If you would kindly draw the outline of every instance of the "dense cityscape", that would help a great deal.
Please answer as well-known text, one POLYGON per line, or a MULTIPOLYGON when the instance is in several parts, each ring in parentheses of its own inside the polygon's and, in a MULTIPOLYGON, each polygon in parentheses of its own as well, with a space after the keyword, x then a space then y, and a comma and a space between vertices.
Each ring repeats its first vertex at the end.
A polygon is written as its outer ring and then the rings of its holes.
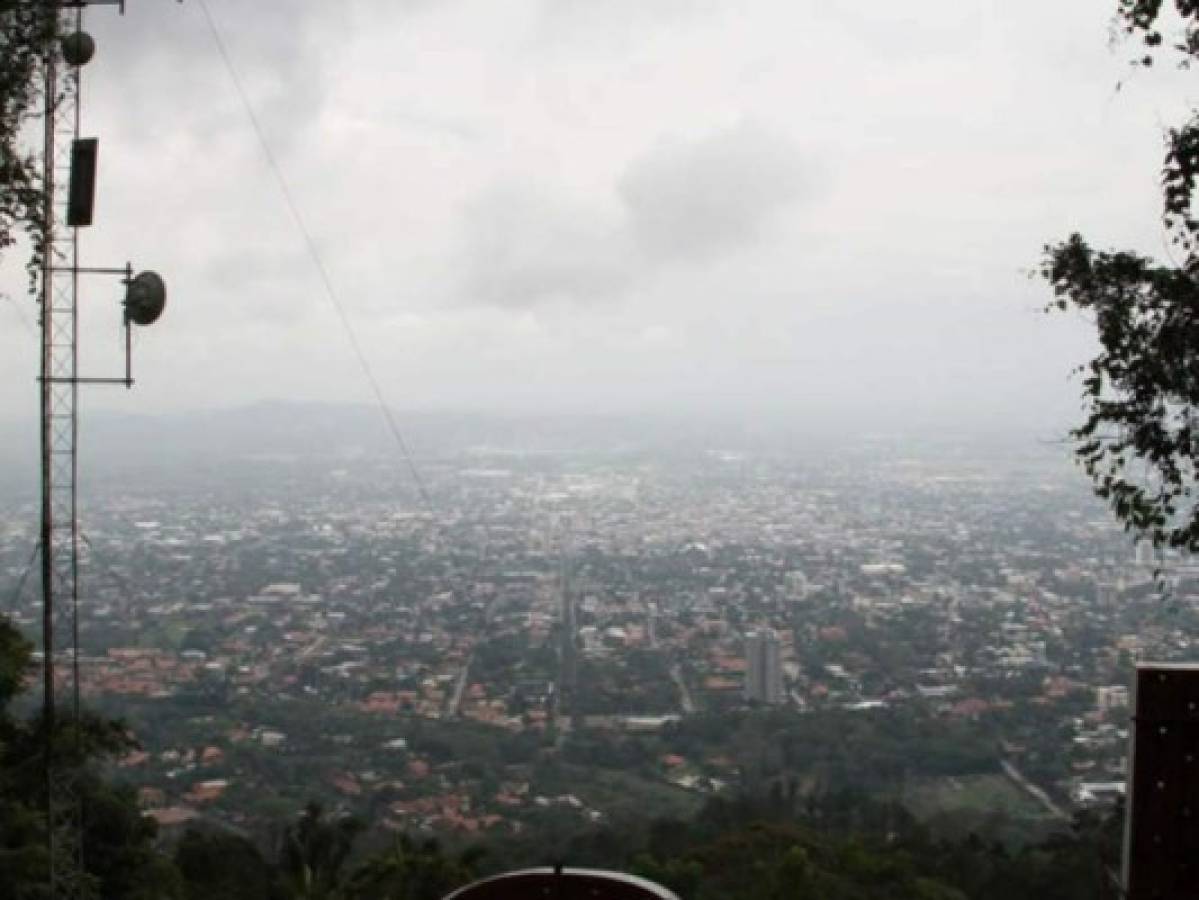
MULTIPOLYGON (((810 794, 849 787, 900 802, 929 822, 949 830, 965 821, 998 834, 1051 829, 1079 809, 1108 806, 1122 794, 1127 773, 1129 688, 1133 661, 1189 658, 1197 593, 1186 567, 1130 544, 1053 446, 988 460, 947 447, 875 439, 838 451, 520 453, 474 448, 421 465, 428 505, 393 458, 370 455, 237 460, 219 484, 191 476, 138 487, 116 480, 89 493, 83 518, 82 687, 87 703, 126 721, 140 744, 114 767, 165 833, 200 819, 260 832, 314 798, 386 829, 446 835, 513 834, 551 822, 582 830, 641 814, 693 814, 705 800, 791 779, 810 794)), ((10 595, 26 569, 36 516, 28 502, 13 498, 4 509, 0 556, 10 595)), ((39 613, 36 590, 25 590, 12 608, 15 621, 35 637, 39 613)))

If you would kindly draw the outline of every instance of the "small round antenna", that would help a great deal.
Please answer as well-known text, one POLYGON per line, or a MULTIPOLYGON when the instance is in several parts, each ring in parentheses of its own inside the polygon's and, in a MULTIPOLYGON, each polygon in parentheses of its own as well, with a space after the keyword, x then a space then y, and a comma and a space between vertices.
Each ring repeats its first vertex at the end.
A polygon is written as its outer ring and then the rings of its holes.
POLYGON ((124 302, 126 321, 141 326, 153 324, 162 314, 166 300, 166 288, 163 279, 154 271, 144 271, 129 281, 124 302))
POLYGON ((93 58, 96 47, 93 38, 85 32, 79 31, 63 36, 61 40, 61 48, 64 60, 71 66, 81 66, 86 64, 93 58))

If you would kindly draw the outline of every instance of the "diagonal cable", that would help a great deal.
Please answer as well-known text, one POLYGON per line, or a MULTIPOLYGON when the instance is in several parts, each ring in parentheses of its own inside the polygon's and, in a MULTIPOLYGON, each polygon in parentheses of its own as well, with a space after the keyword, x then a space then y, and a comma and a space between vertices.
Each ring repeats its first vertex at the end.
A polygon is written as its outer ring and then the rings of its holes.
POLYGON ((26 583, 41 549, 41 544, 39 540, 34 545, 32 552, 20 577, 9 601, 8 608, 10 611, 16 608, 24 589, 26 583))
POLYGON ((434 512, 432 501, 412 455, 359 340, 313 237, 300 210, 293 193, 271 148, 236 67, 205 0, 197 0, 212 37, 242 104, 295 225, 318 274, 326 297, 335 311, 351 348, 369 385, 388 428, 406 463, 422 501, 430 513, 434 512))

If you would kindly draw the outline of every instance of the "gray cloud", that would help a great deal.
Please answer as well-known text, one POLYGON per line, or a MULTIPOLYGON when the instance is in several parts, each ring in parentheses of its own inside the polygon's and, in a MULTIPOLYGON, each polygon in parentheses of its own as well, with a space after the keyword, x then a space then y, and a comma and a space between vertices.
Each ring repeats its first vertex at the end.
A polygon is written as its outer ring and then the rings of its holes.
MULTIPOLYGON (((1126 54, 1105 44, 1111 10, 1093 0, 1058 0, 1029 30, 1027 5, 977 0, 927 0, 916 13, 907 7, 797 0, 303 0, 279 3, 209 0, 284 175, 371 360, 396 405, 488 405, 505 409, 748 402, 751 397, 903 414, 915 407, 985 415, 997 405, 1073 409, 1077 388, 1064 374, 1091 351, 1092 329, 1027 312, 1044 302, 1044 286, 1022 277, 1043 243, 1078 229, 1102 243, 1159 255, 1160 126, 1188 113, 1192 73, 1144 72, 1113 97, 1113 84, 1127 76, 1126 54)), ((367 390, 194 0, 89 10, 98 52, 86 75, 85 130, 102 138, 96 226, 85 234, 84 261, 155 268, 167 279, 172 300, 162 324, 139 335, 137 392, 90 392, 85 403, 141 411, 243 403, 264 397, 331 400, 362 397, 367 390)), ((0 413, 35 417, 37 348, 17 313, 33 316, 19 249, 0 255, 0 331, 0 413)), ((108 283, 90 284, 83 310, 89 372, 122 366, 118 311, 108 283)))
POLYGON ((552 300, 587 300, 622 290, 630 280, 629 257, 618 230, 586 208, 578 208, 534 185, 508 183, 491 188, 468 204, 466 211, 466 291, 473 300, 505 306, 524 306, 552 300))
POLYGON ((630 225, 639 248, 653 260, 709 259, 752 243, 761 237, 769 225, 800 196, 804 182, 798 150, 787 137, 753 124, 744 124, 697 141, 663 144, 631 165, 621 178, 617 189, 630 214, 630 225))
MULTIPOLYGON (((100 11, 90 14, 87 27, 97 39, 98 54, 85 77, 103 79, 106 87, 118 92, 126 101, 115 107, 130 135, 152 135, 162 129, 164 90, 170 91, 169 102, 197 111, 192 125, 213 135, 245 128, 244 114, 200 6, 163 4, 154 9, 132 8, 128 17, 100 11)), ((265 4, 234 4, 211 0, 206 5, 235 69, 276 152, 283 154, 306 135, 327 98, 328 73, 322 44, 331 38, 329 17, 315 3, 265 4)))
POLYGON ((753 244, 764 236, 770 224, 801 196, 803 183, 798 150, 788 138, 756 125, 744 124, 696 140, 663 143, 625 167, 615 186, 616 210, 611 214, 566 200, 532 184, 503 184, 489 188, 465 209, 467 276, 465 289, 471 301, 518 307, 556 300, 590 301, 618 295, 667 264, 704 264, 753 244))

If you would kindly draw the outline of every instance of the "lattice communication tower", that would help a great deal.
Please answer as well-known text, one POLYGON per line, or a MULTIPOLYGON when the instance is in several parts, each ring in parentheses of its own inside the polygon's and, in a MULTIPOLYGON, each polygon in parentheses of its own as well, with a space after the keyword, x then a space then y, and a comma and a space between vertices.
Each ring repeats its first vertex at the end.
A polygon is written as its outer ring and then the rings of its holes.
POLYGON ((131 385, 131 327, 155 322, 165 305, 165 288, 160 277, 150 271, 134 276, 132 267, 97 268, 80 266, 78 230, 92 222, 98 141, 80 136, 81 67, 91 59, 96 45, 82 29, 83 11, 88 6, 117 6, 124 13, 124 0, 45 0, 49 21, 42 77, 44 124, 41 173, 43 194, 39 305, 40 344, 41 552, 44 764, 50 894, 55 898, 86 898, 95 894, 84 863, 82 788, 84 753, 80 706, 78 459, 77 454, 79 388, 85 384, 131 385), (82 377, 79 373, 79 288, 83 275, 119 276, 124 285, 125 372, 120 378, 82 377))

